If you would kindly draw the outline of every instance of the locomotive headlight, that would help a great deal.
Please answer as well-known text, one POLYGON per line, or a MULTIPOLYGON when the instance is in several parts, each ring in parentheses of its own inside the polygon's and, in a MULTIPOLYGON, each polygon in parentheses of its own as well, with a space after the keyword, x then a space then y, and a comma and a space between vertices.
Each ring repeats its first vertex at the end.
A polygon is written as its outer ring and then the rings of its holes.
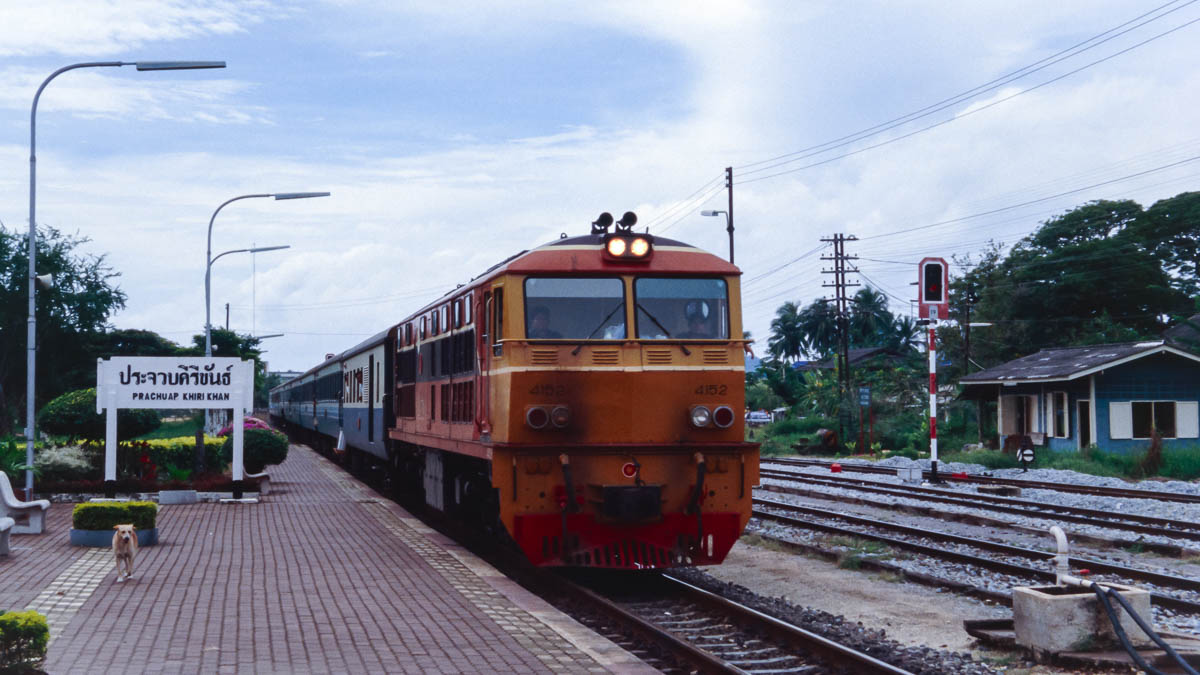
POLYGON ((570 423, 570 410, 565 406, 556 406, 551 410, 550 417, 551 423, 557 428, 564 428, 570 423))
POLYGON ((626 241, 622 238, 615 237, 608 240, 607 247, 608 253, 612 256, 617 257, 624 256, 626 249, 626 241))
POLYGON ((736 417, 733 411, 729 406, 721 405, 716 408, 713 412, 713 423, 719 428, 725 429, 730 427, 734 422, 736 417))
POLYGON ((696 427, 700 428, 708 426, 712 419, 711 411, 706 406, 698 405, 692 408, 690 412, 691 423, 696 427))
POLYGON ((645 256, 649 249, 649 244, 646 239, 639 237, 633 240, 630 244, 630 253, 637 257, 645 256))
POLYGON ((546 409, 543 407, 534 406, 527 409, 525 415, 526 422, 532 429, 543 429, 549 422, 549 415, 546 409))

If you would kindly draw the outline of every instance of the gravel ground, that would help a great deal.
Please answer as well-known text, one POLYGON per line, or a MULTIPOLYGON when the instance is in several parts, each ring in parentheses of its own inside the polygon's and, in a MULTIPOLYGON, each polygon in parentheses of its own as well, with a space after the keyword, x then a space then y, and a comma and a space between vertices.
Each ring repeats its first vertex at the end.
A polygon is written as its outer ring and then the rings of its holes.
MULTIPOLYGON (((1016 526, 1048 532, 1051 525, 1060 525, 1069 533, 1079 533, 1107 539, 1118 539, 1175 545, 1187 549, 1200 549, 1200 540, 1175 538, 1123 530, 1118 527, 1101 527, 1078 523, 1062 523, 1049 514, 1042 516, 1022 516, 1017 514, 1000 512, 984 508, 942 503, 931 503, 916 495, 911 498, 880 494, 868 494, 858 490, 806 483, 801 486, 807 490, 818 491, 825 494, 858 498, 891 505, 926 506, 934 505, 940 512, 978 515, 993 519, 998 519, 1016 526)), ((1070 504, 1044 496, 1064 494, 1046 490, 1023 490, 1021 498, 1048 504, 1078 506, 1120 513, 1138 513, 1137 509, 1121 502, 1133 502, 1139 504, 1150 500, 1088 498, 1089 506, 1084 506, 1081 500, 1075 500, 1070 504)), ((764 478, 760 482, 765 485, 789 486, 794 484, 782 479, 764 478)), ((816 476, 829 476, 828 470, 806 470, 798 473, 816 476)), ((944 490, 949 497, 955 492, 976 492, 973 488, 944 490)), ((892 485, 896 483, 877 481, 881 484, 892 485)))
POLYGON ((945 651, 923 646, 909 646, 887 638, 884 632, 821 610, 795 606, 782 599, 762 596, 742 586, 718 580, 699 570, 685 568, 672 574, 703 588, 781 619, 914 673, 929 675, 952 673, 967 675, 981 675, 999 672, 984 664, 975 662, 970 654, 945 651))

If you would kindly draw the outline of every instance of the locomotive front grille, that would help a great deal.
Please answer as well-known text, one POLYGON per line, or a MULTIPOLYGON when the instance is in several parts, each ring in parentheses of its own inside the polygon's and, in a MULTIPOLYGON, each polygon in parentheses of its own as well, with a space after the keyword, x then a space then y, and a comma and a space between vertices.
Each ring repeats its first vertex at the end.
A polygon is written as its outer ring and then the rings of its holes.
POLYGON ((706 349, 702 350, 703 363, 707 365, 722 365, 728 363, 728 351, 723 348, 719 349, 706 349))
POLYGON ((555 349, 530 349, 530 362, 534 365, 554 365, 558 363, 558 351, 555 349))
POLYGON ((619 361, 619 351, 615 349, 596 349, 592 351, 592 361, 593 365, 618 365, 619 361))
POLYGON ((673 361, 673 350, 669 349, 665 349, 647 348, 644 353, 647 365, 670 365, 673 361))

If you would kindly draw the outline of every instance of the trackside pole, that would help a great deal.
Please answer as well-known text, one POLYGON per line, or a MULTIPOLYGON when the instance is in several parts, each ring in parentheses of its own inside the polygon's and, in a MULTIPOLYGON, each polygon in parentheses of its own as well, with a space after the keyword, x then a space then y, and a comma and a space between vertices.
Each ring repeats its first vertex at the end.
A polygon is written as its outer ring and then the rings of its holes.
POLYGON ((937 319, 936 308, 931 308, 928 338, 930 399, 929 404, 929 420, 931 463, 931 482, 938 483, 938 454, 936 429, 937 409, 936 364, 936 327, 937 319))

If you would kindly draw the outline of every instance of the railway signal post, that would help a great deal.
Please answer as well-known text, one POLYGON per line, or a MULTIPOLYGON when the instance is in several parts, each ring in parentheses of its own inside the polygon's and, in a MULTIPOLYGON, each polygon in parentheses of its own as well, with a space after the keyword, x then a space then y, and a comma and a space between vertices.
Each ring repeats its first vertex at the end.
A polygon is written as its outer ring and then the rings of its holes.
POLYGON ((948 308, 948 265, 943 258, 923 258, 918 266, 919 312, 923 324, 928 324, 929 386, 929 418, 931 473, 931 482, 938 483, 938 454, 936 428, 937 406, 936 365, 936 328, 939 318, 946 316, 948 308))

